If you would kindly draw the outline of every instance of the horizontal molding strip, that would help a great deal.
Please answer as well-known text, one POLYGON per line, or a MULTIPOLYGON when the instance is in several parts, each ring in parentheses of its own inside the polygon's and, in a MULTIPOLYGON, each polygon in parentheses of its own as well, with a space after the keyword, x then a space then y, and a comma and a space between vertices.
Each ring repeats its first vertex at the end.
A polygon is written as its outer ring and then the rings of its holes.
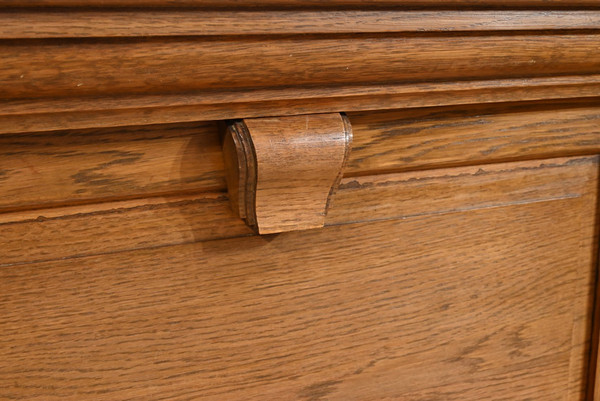
POLYGON ((473 105, 466 110, 464 106, 349 113, 348 117, 355 132, 352 151, 344 173, 344 177, 370 175, 413 170, 423 170, 454 166, 484 164, 518 160, 542 159, 563 156, 591 155, 600 153, 600 100, 594 101, 524 104, 520 103, 497 105, 473 105))
POLYGON ((255 7, 300 8, 368 7, 505 7, 534 7, 542 9, 557 7, 599 7, 597 0, 331 0, 327 1, 311 0, 168 0, 26 0, 4 0, 0 3, 0 7, 93 7, 190 7, 207 8, 242 7, 251 8, 255 7))
POLYGON ((154 40, 124 43, 111 41, 41 44, 20 43, 0 45, 0 91, 4 99, 130 95, 177 93, 210 90, 217 91, 252 88, 279 88, 291 86, 327 87, 360 84, 383 85, 424 82, 596 74, 600 66, 600 34, 577 34, 551 35, 535 35, 431 37, 350 37, 334 39, 284 38, 280 40, 247 38, 232 40, 154 40))
POLYGON ((36 209, 57 205, 106 202, 112 200, 151 197, 163 194, 174 194, 225 191, 226 187, 222 151, 216 123, 200 123, 131 127, 96 130, 64 131, 41 134, 0 136, 0 211, 36 209))
POLYGON ((600 97, 600 75, 573 76, 448 82, 395 85, 351 86, 314 88, 294 88, 216 91, 187 94, 124 96, 114 96, 94 98, 42 99, 10 100, 0 101, 0 134, 140 125, 229 119, 238 118, 347 111, 345 112, 403 108, 411 108, 467 104, 600 97))
MULTIPOLYGON (((63 206, 112 202, 116 200, 149 198, 158 196, 226 191, 222 146, 216 124, 211 122, 79 130, 71 130, 23 135, 0 135, 0 212, 38 210, 63 206)), ((348 113, 354 136, 353 145, 344 173, 346 178, 370 175, 535 159, 600 154, 600 99, 564 102, 499 104, 424 108, 370 112, 348 113)))
POLYGON ((102 11, 72 11, 50 12, 46 11, 24 11, 0 13, 0 39, 21 39, 95 37, 182 36, 318 34, 437 32, 467 31, 472 32, 530 30, 587 30, 600 29, 600 11, 451 11, 235 11, 130 11, 124 10, 102 11))
MULTIPOLYGON (((150 248, 252 235, 252 231, 234 215, 224 194, 202 194, 144 199, 14 213, 0 214, 0 250, 0 268, 16 264, 150 248)), ((598 158, 553 159, 393 174, 343 179, 326 220, 326 226, 395 219, 538 202, 577 198, 598 178, 598 158)))

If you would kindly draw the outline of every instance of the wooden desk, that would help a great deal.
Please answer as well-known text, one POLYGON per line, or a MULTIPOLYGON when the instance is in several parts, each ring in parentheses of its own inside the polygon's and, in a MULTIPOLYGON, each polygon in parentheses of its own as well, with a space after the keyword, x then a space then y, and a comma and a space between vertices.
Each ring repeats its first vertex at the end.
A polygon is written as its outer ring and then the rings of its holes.
POLYGON ((600 111, 600 2, 587 0, 371 0, 245 0, 28 0, 3 0, 0 5, 0 399, 44 401, 119 400, 449 400, 600 400, 600 387, 595 384, 598 337, 597 266, 600 111))

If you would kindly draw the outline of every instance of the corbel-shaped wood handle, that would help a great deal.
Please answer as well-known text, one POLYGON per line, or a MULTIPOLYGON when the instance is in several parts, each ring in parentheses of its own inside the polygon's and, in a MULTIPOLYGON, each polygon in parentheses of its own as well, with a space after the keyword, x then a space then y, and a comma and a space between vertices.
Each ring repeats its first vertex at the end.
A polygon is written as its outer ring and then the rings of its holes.
POLYGON ((323 227, 326 214, 333 195, 341 179, 343 169, 351 147, 352 135, 351 127, 347 117, 338 113, 247 119, 231 122, 228 127, 223 144, 229 195, 233 209, 258 233, 266 234, 323 227))

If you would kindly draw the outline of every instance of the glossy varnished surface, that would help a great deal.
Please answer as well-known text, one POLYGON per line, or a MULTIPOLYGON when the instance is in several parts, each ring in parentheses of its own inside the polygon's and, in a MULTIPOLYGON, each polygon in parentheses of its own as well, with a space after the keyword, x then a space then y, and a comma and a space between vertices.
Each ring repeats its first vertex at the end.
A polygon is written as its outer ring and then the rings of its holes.
POLYGON ((596 29, 600 24, 600 11, 550 11, 542 12, 529 10, 509 11, 459 11, 455 10, 435 11, 407 11, 385 10, 372 11, 348 10, 240 11, 155 10, 83 11, 73 9, 60 12, 50 12, 46 9, 0 13, 0 37, 13 39, 42 38, 154 36, 158 37, 191 35, 214 36, 224 35, 309 34, 378 33, 407 32, 464 32, 483 31, 596 29))
POLYGON ((230 152, 226 151, 228 142, 225 137, 224 154, 226 166, 239 166, 235 168, 229 167, 228 186, 230 198, 242 193, 241 201, 234 200, 232 205, 241 217, 260 234, 267 234, 323 227, 327 210, 340 182, 347 159, 351 149, 352 131, 347 118, 338 113, 312 115, 247 119, 230 125, 227 135, 231 137, 236 149, 235 161, 227 161, 230 152))
POLYGON ((5 100, 28 98, 105 96, 152 93, 166 93, 263 87, 307 86, 404 83, 414 81, 443 81, 587 74, 597 74, 600 56, 597 46, 600 36, 595 34, 543 34, 536 35, 429 37, 354 37, 305 39, 301 37, 284 37, 276 40, 251 37, 234 40, 159 40, 68 42, 31 44, 19 42, 0 45, 3 61, 0 67, 0 89, 5 100))

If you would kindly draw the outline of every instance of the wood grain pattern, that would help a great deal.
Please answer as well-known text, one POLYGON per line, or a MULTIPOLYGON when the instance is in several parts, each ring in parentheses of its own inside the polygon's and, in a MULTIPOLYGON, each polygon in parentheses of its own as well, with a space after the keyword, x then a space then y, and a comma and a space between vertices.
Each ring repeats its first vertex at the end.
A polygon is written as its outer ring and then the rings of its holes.
POLYGON ((199 90, 218 90, 240 88, 296 86, 330 86, 348 84, 383 84, 422 81, 524 77, 577 74, 596 74, 600 63, 600 53, 597 46, 600 36, 594 34, 560 35, 534 35, 431 37, 345 37, 331 39, 282 38, 278 40, 249 38, 234 40, 194 40, 190 39, 80 42, 57 42, 35 45, 27 43, 0 44, 3 62, 0 66, 0 91, 5 99, 51 97, 75 97, 156 93, 172 93, 199 90))
POLYGON ((321 8, 366 6, 373 7, 447 7, 500 7, 504 8, 513 7, 533 7, 544 9, 559 7, 575 7, 598 8, 599 6, 596 0, 331 0, 324 2, 317 0, 1 0, 0 7, 50 7, 54 6, 63 7, 67 6, 72 7, 191 7, 224 8, 235 6, 240 7, 292 7, 321 8))
MULTIPOLYGON (((584 263, 592 252, 595 199, 585 197, 461 213, 282 234, 270 238, 254 237, 28 265, 0 269, 0 353, 0 398, 43 401, 101 398, 105 400, 212 400, 235 399, 364 400, 368 399, 521 400, 579 400, 585 385, 582 376, 587 337, 580 338, 576 325, 587 320, 591 305, 585 296, 593 279, 594 266, 584 263)), ((585 194, 595 191, 595 185, 582 190, 585 194)))
POLYGON ((333 205, 328 213, 327 225, 345 224, 352 222, 383 220, 430 213, 439 213, 476 208, 502 206, 506 204, 534 202, 547 199, 577 197, 582 186, 589 185, 597 179, 592 166, 597 164, 596 158, 567 158, 465 167, 398 174, 389 174, 359 177, 349 177, 343 179, 333 205))
POLYGON ((251 1, 156 0, 148 3, 114 1, 34 0, 16 3, 6 0, 0 3, 0 52, 4 57, 0 69, 0 133, 10 133, 246 118, 496 102, 600 96, 598 37, 600 6, 594 2, 547 0, 503 2, 474 0, 393 2, 389 1, 251 1))
MULTIPOLYGON (((226 191, 225 176, 219 137, 214 123, 188 123, 180 124, 130 127, 0 136, 0 210, 5 211, 131 198, 137 198, 184 192, 226 191)), ((522 103, 448 108, 432 108, 349 114, 354 133, 354 144, 345 173, 347 177, 383 173, 564 156, 592 155, 600 153, 600 108, 597 101, 585 100, 573 102, 562 101, 543 104, 522 103)))
POLYGON ((312 88, 299 87, 295 88, 205 91, 197 93, 127 96, 114 96, 83 98, 0 100, 0 134, 98 127, 109 127, 208 120, 218 120, 279 115, 292 115, 347 111, 357 111, 505 102, 514 101, 535 101, 548 99, 595 98, 600 97, 600 75, 595 75, 479 80, 448 82, 373 85, 312 88))
POLYGON ((352 130, 346 117, 336 113, 286 117, 247 119, 229 124, 224 145, 224 156, 236 158, 224 164, 234 170, 227 174, 230 199, 234 198, 231 204, 241 217, 260 234, 266 234, 323 227, 328 207, 340 181, 350 150, 352 139, 352 130), (235 151, 227 149, 229 145, 235 147, 235 151))
POLYGON ((600 153, 600 104, 596 101, 558 102, 552 103, 488 105, 465 107, 431 108, 374 112, 350 113, 349 116, 356 134, 352 153, 345 172, 346 176, 371 174, 392 171, 436 168, 464 164, 474 164, 523 159, 535 159, 600 153))
POLYGON ((218 0, 0 0, 0 323, 0 399, 46 400, 279 400, 578 401, 600 397, 597 363, 600 314, 598 284, 598 195, 600 168, 600 3, 596 0, 218 0), (298 228, 299 213, 318 216, 321 229, 257 236, 229 209, 217 120, 244 119, 258 135, 255 140, 257 186, 256 210, 277 228, 298 228), (356 149, 345 177, 340 177, 341 145, 314 157, 307 114, 348 112, 355 125, 356 149), (320 204, 329 205, 332 179, 342 180, 328 215, 311 212, 304 201, 318 192, 320 204))
MULTIPOLYGON (((224 193, 166 197, 7 213, 0 214, 0 267, 45 260, 57 260, 87 255, 106 254, 144 248, 151 248, 248 235, 253 232, 231 211, 224 193)), ((327 226, 392 219, 402 219, 431 214, 437 215, 495 207, 503 207, 561 199, 572 199, 583 195, 581 188, 591 186, 598 180, 598 160, 594 158, 558 159, 427 171, 344 179, 325 222, 327 226)))
POLYGON ((0 136, 0 210, 50 206, 55 205, 137 197, 182 192, 223 190, 225 186, 224 168, 216 124, 208 122, 187 124, 133 127, 111 130, 66 131, 33 135, 0 136))
POLYGON ((0 39, 97 37, 180 36, 255 35, 369 33, 474 31, 563 30, 600 29, 600 11, 524 11, 397 11, 393 10, 379 11, 346 10, 330 11, 165 11, 70 11, 51 12, 46 11, 29 11, 7 12, 0 14, 0 39))
POLYGON ((251 235, 253 232, 238 218, 230 210, 226 196, 220 193, 214 194, 207 193, 192 195, 163 197, 48 209, 0 214, 0 266, 4 268, 16 264, 37 261, 71 258, 89 255, 108 254, 130 250, 146 248, 156 248, 172 245, 251 235))

